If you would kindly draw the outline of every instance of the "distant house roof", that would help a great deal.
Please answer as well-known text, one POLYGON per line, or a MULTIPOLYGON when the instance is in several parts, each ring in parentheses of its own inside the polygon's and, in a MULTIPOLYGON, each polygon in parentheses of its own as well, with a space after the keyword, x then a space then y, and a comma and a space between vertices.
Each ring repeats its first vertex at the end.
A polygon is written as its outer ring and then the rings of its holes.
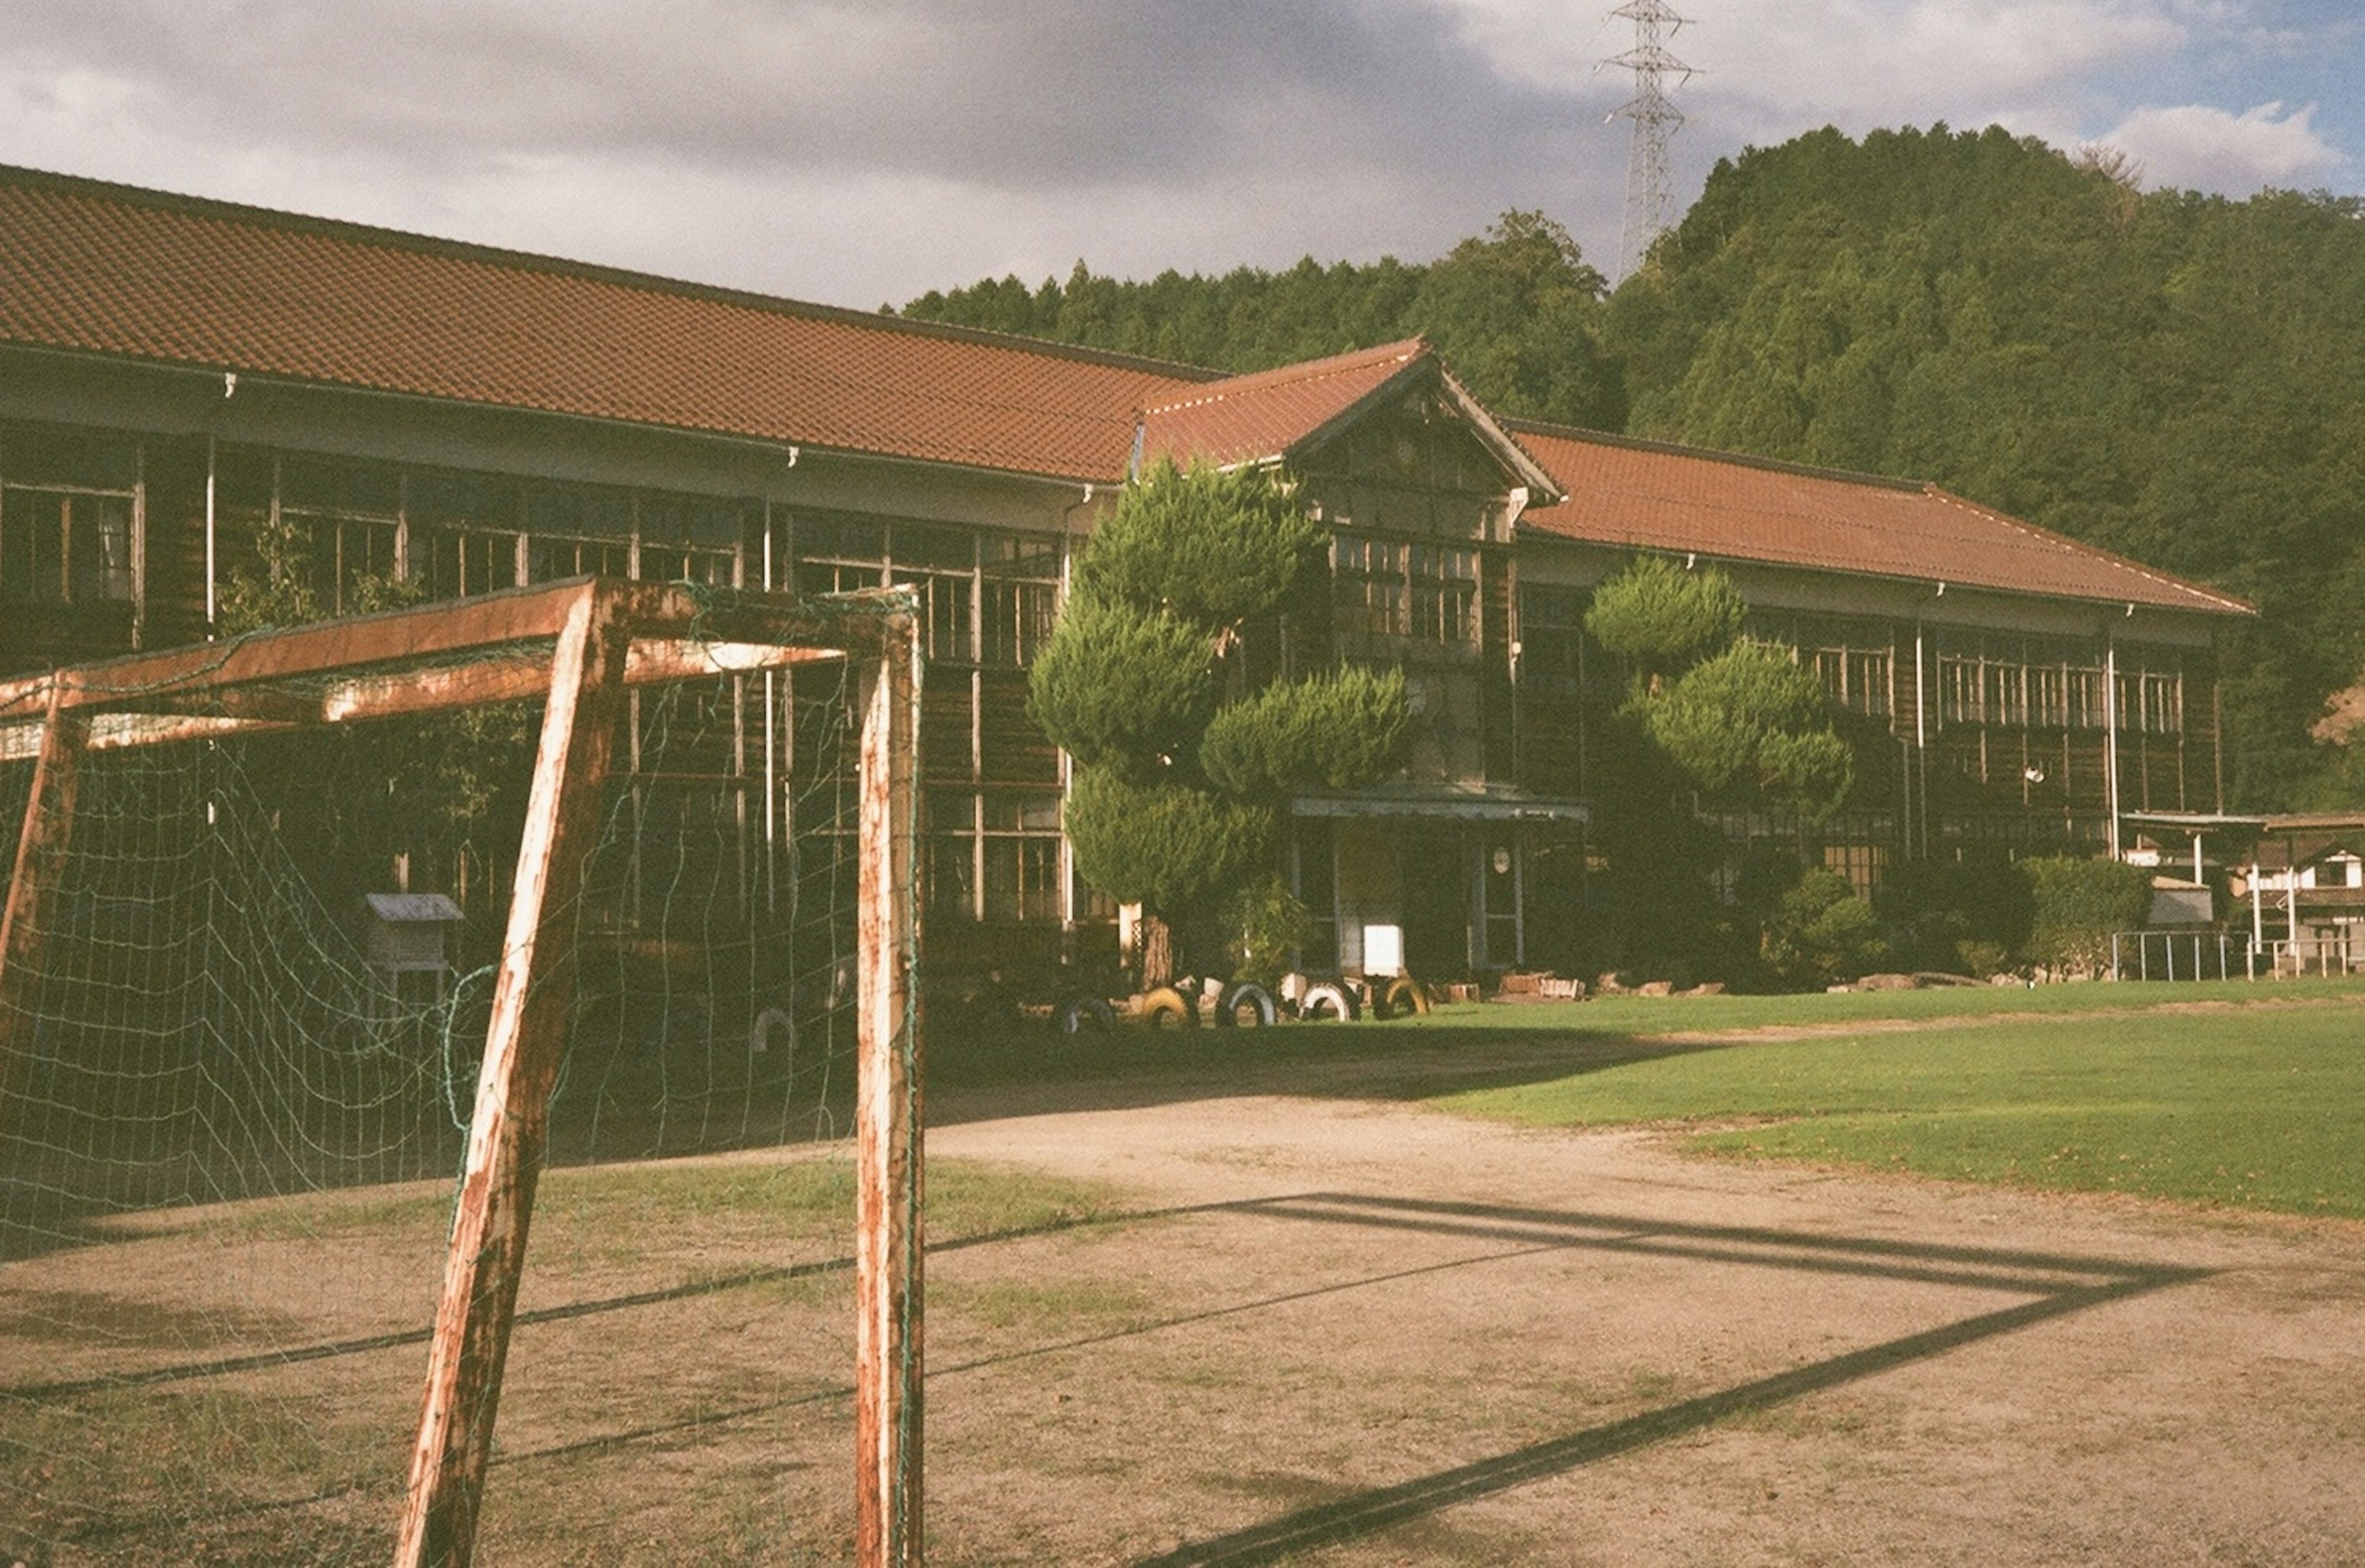
POLYGON ((1244 375, 723 290, 549 258, 0 166, 0 344, 91 354, 1093 483, 1122 482, 1139 454, 1231 464, 1299 455, 1415 377, 1430 375, 1530 496, 1527 532, 1599 543, 2218 613, 2247 613, 2249 606, 1934 489, 1494 418, 1415 340, 1244 375))
POLYGON ((1879 478, 1520 421, 1506 423, 1557 478, 1566 500, 1523 514, 1521 529, 1587 543, 2043 595, 2225 614, 2251 613, 2247 603, 1992 510, 1930 485, 1879 478))

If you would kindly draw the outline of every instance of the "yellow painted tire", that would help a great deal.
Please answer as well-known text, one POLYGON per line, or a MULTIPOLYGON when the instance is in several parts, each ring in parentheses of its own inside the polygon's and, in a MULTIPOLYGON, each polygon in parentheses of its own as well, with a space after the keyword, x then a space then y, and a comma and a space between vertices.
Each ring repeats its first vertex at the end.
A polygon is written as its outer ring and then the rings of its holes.
POLYGON ((1425 987, 1409 975, 1396 977, 1385 989, 1383 1016, 1402 1016, 1429 1014, 1431 1009, 1431 1002, 1425 987))
POLYGON ((1139 1016, 1145 1027, 1153 1030, 1196 1028, 1198 1021, 1196 1009, 1183 993, 1172 987, 1160 987, 1145 994, 1141 1001, 1139 1016))

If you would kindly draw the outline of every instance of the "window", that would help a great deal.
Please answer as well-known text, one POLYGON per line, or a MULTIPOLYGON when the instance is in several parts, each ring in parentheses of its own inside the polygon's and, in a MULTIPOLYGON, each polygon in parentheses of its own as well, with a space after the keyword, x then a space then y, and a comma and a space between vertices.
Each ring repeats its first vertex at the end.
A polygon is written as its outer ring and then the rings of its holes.
POLYGON ((1416 544, 1410 547, 1412 634, 1416 639, 1443 644, 1463 644, 1476 641, 1477 554, 1472 549, 1416 544))
POLYGON ((2028 722, 2033 727, 2063 728, 2068 724, 2068 672, 2057 665, 2032 665, 2027 672, 2028 722))
POLYGON ((2181 733, 2182 728, 2180 678, 2176 673, 2146 672, 2139 677, 2136 720, 2144 733, 2166 734, 2181 733))
POLYGON ((403 486, 398 470, 379 465, 292 454, 283 460, 279 482, 280 517, 321 614, 353 613, 370 603, 369 583, 389 584, 398 579, 403 486))
POLYGON ((744 513, 735 504, 675 497, 644 497, 639 507, 639 577, 651 582, 684 582, 701 587, 726 588, 738 584, 744 513))
POLYGON ((1060 826, 1059 796, 987 796, 983 802, 984 917, 990 921, 1017 923, 1059 922, 1062 917, 1060 891, 1060 826))
POLYGON ((926 879, 928 910, 931 913, 961 920, 977 918, 976 887, 977 797, 967 793, 931 791, 927 798, 928 819, 926 879))
POLYGON ((1988 722, 2000 725, 2021 726, 2027 722, 2024 666, 2015 663, 1990 662, 1983 666, 1985 718, 1988 722))
POLYGON ((528 493, 526 517, 528 539, 526 580, 531 583, 547 582, 580 575, 629 576, 633 510, 630 497, 618 493, 539 487, 528 493))
POLYGON ((1031 664, 1050 634, 1059 599, 1061 549, 1057 536, 985 532, 967 526, 846 514, 799 513, 794 521, 795 583, 806 593, 845 592, 892 584, 909 585, 919 593, 930 658, 940 662, 1022 667, 1031 664))
POLYGON ((1349 636, 1403 638, 1452 645, 1468 644, 1477 641, 1477 553, 1470 548, 1424 543, 1410 544, 1343 533, 1333 536, 1333 608, 1339 633, 1349 636))
POLYGON ((1877 717, 1890 714, 1893 700, 1893 657, 1888 649, 1867 650, 1851 649, 1848 655, 1848 678, 1847 705, 1858 711, 1877 717))
POLYGON ((928 657, 941 662, 968 663, 975 662, 975 539, 967 529, 898 521, 888 531, 888 579, 914 588, 920 596, 923 622, 926 630, 928 657))
POLYGON ((2067 721, 2069 727, 2082 729, 2102 729, 2107 721, 2102 670, 2094 667, 2070 667, 2064 671, 2067 721))
POLYGON ((1059 572, 1059 544, 1055 538, 1023 536, 989 536, 981 541, 982 661, 993 665, 1022 666, 1030 666, 1050 634, 1057 612, 1059 572))
POLYGON ((130 543, 132 498, 127 496, 96 495, 10 487, 0 499, 0 589, 10 601, 60 604, 129 599, 134 596, 130 543))
POLYGON ((1889 641, 1892 634, 1886 623, 1837 617, 1766 615, 1753 611, 1746 620, 1747 634, 1764 644, 1777 646, 1814 670, 1833 705, 1868 716, 1886 717, 1893 711, 1893 655, 1889 641))
POLYGON ((0 442, 0 597, 17 603, 78 604, 132 600, 136 592, 132 554, 138 454, 131 442, 94 436, 12 432, 0 442))
POLYGON ((917 589, 927 638, 926 655, 938 662, 968 663, 973 660, 972 614, 974 585, 972 576, 909 571, 898 566, 893 573, 896 580, 917 589))
POLYGON ((1982 722, 1986 718, 1980 661, 1974 657, 1949 655, 1941 656, 1938 663, 1940 716, 1946 722, 1982 722))
POLYGON ((807 517, 801 514, 795 521, 795 582, 799 590, 809 595, 845 592, 883 587, 886 580, 886 527, 880 520, 847 517, 807 517))
POLYGON ((1401 544, 1345 534, 1335 536, 1333 554, 1335 610, 1338 632, 1344 636, 1398 637, 1409 634, 1409 615, 1403 577, 1406 550, 1401 544))
POLYGON ((478 476, 434 476, 417 479, 411 487, 409 514, 412 534, 412 572, 424 575, 430 595, 440 599, 465 597, 518 586, 521 501, 515 487, 478 476))

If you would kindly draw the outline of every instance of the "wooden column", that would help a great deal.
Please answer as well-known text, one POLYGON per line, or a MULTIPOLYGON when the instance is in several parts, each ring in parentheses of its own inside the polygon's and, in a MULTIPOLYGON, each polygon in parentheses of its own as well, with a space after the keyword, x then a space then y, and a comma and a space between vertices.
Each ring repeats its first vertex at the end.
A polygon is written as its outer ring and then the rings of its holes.
POLYGON ((548 980, 572 949, 582 868, 600 830, 602 790, 616 731, 622 717, 627 637, 617 625, 613 595, 588 589, 569 613, 559 637, 439 1309, 396 1560, 398 1568, 467 1568, 471 1554, 536 1183, 545 1148, 548 1103, 563 1045, 570 989, 548 980))
POLYGON ((857 1477, 857 1562, 860 1568, 918 1568, 924 1557, 922 1462, 923 1395, 922 1193, 919 1002, 913 973, 917 946, 915 856, 919 678, 915 621, 906 614, 887 622, 883 655, 866 681, 860 767, 858 1058, 856 1422, 857 1477))
POLYGON ((82 760, 90 733, 87 712, 62 706, 63 683, 53 684, 4 912, 0 910, 0 1129, 6 1126, 34 1049, 31 1005, 36 973, 33 964, 47 928, 72 835, 82 760))

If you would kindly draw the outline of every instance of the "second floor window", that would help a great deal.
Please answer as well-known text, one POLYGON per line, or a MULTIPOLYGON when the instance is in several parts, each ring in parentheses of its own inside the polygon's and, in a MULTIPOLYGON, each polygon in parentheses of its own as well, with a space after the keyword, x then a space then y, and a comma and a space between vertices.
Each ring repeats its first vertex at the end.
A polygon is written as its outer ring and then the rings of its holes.
POLYGON ((105 600, 129 601, 134 593, 131 551, 131 497, 11 487, 0 498, 0 593, 11 601, 58 604, 84 604, 105 600))
POLYGON ((1478 559, 1476 551, 1461 546, 1403 543, 1340 532, 1334 539, 1332 554, 1334 610, 1338 633, 1348 637, 1393 638, 1451 645, 1469 644, 1477 641, 1478 559))
POLYGON ((130 442, 75 435, 10 432, 0 443, 0 597, 11 602, 62 605, 131 600, 135 596, 133 545, 138 457, 130 442))

